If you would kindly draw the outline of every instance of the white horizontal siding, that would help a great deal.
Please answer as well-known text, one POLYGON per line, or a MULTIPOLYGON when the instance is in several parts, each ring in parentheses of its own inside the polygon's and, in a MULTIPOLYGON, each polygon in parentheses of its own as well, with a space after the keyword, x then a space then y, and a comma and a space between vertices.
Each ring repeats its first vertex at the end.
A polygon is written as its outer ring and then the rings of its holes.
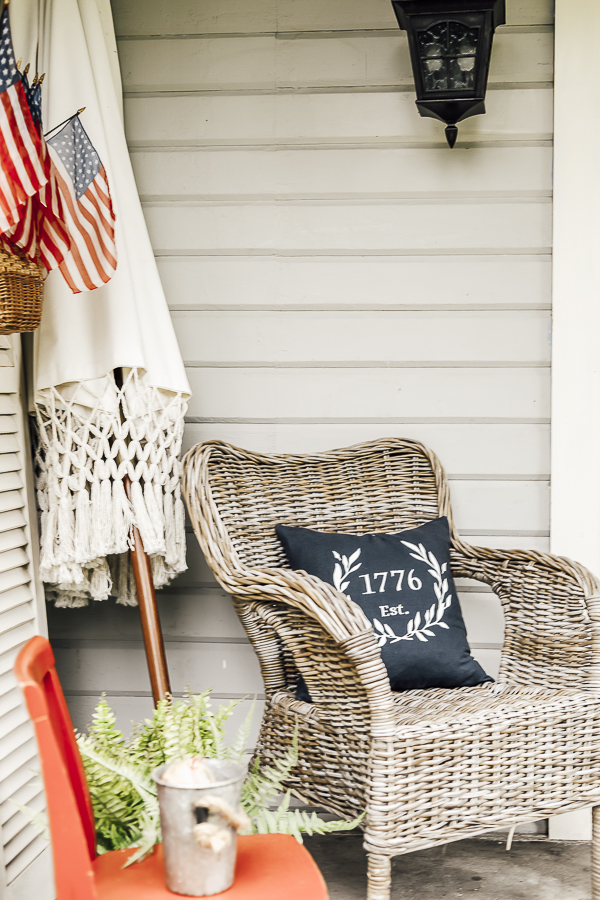
POLYGON ((235 363, 241 365, 262 363, 268 365, 328 364, 361 365, 368 362, 403 366, 426 362, 437 366, 469 364, 548 365, 550 360, 550 313, 540 311, 482 312, 379 312, 374 320, 372 312, 319 311, 305 312, 253 312, 220 310, 213 312, 173 312, 172 316, 183 357, 190 365, 235 363))
POLYGON ((549 516, 549 481, 490 481, 458 481, 452 484, 453 512, 458 529, 467 533, 471 533, 488 529, 503 531, 512 529, 537 532, 543 534, 547 531, 549 516))
MULTIPOLYGON (((322 37, 296 35, 291 40, 279 35, 203 38, 191 37, 186 40, 121 40, 118 45, 124 92, 165 90, 178 91, 202 90, 237 91, 251 92, 301 88, 368 88, 391 87, 412 90, 414 85, 406 35, 397 29, 391 34, 385 32, 373 37, 369 31, 340 40, 338 34, 327 33, 322 37)), ((490 67, 489 84, 496 87, 507 83, 544 84, 552 80, 553 35, 550 29, 543 27, 539 31, 529 30, 498 33, 495 39, 490 67)))
MULTIPOLYGON (((486 114, 461 122, 457 147, 448 151, 441 124, 416 114, 405 35, 399 31, 389 0, 260 0, 251 4, 237 0, 113 0, 125 92, 126 129, 138 185, 194 395, 189 410, 184 446, 215 437, 262 452, 312 452, 385 436, 415 437, 435 449, 448 472, 457 524, 465 540, 486 546, 548 548, 552 81, 552 3, 548 0, 507 0, 507 23, 495 36, 486 114)), ((158 597, 174 690, 214 688, 217 698, 263 691, 257 665, 228 597, 218 588, 190 533, 187 572, 158 597)), ((149 713, 149 688, 137 610, 96 603, 84 610, 52 610, 51 620, 61 675, 77 725, 88 723, 97 696, 105 689, 123 727, 149 713)), ((478 585, 461 583, 460 594, 474 653, 491 674, 497 673, 503 625, 498 599, 478 585)))
POLYGON ((526 550, 533 550, 543 553, 548 553, 550 549, 549 532, 542 535, 534 533, 524 533, 517 531, 507 534, 500 532, 494 532, 488 529, 485 533, 474 534, 463 531, 461 535, 467 542, 476 547, 485 547, 494 549, 511 550, 517 549, 526 550))
POLYGON ((470 644, 476 649, 492 649, 497 651, 499 642, 501 645, 504 634, 504 618, 500 601, 496 595, 489 593, 478 593, 473 592, 461 594, 461 606, 467 627, 467 634, 470 644))
POLYGON ((288 308, 305 309, 364 309, 374 311, 395 308, 400 310, 429 308, 438 309, 550 308, 550 287, 551 265, 549 256, 539 254, 534 256, 520 255, 483 256, 309 257, 272 256, 266 257, 236 256, 159 257, 158 262, 160 274, 172 310, 237 309, 262 309, 275 311, 288 308))
POLYGON ((378 421, 383 425, 396 422, 474 420, 496 423, 507 420, 543 423, 548 421, 550 410, 549 370, 537 367, 519 368, 395 368, 230 368, 191 368, 188 372, 193 392, 188 412, 191 418, 260 421, 283 424, 299 418, 310 423, 324 420, 341 424, 378 421))
MULTIPOLYGON (((217 95, 132 96, 125 99, 125 114, 128 140, 132 146, 217 146, 339 144, 382 146, 391 143, 403 146, 413 143, 439 146, 448 152, 442 127, 432 119, 422 118, 415 112, 414 95, 407 92, 341 93, 295 93, 237 96, 217 95)), ((463 140, 485 146, 493 142, 549 141, 552 136, 553 99, 551 90, 528 88, 489 92, 486 98, 487 114, 468 119, 460 125, 459 151, 463 140)))
MULTIPOLYGON (((177 692, 184 692, 189 685, 195 692, 216 686, 217 692, 228 696, 262 693, 263 687, 256 655, 249 643, 205 643, 200 649, 194 642, 169 642, 169 665, 172 689, 177 692)), ((60 660, 61 678, 68 688, 74 681, 84 689, 95 690, 100 682, 108 694, 125 690, 137 693, 148 690, 148 678, 143 647, 140 642, 107 642, 94 640, 78 641, 79 646, 63 649, 55 638, 57 656, 60 660)))
MULTIPOLYGON (((246 0, 204 0, 200 3, 183 0, 172 0, 168 5, 159 0, 113 0, 116 34, 131 35, 238 34, 274 31, 307 31, 397 28, 397 23, 389 0, 330 0, 326 5, 320 0, 263 0, 258 3, 249 4, 246 0)), ((507 25, 536 25, 553 23, 553 0, 506 0, 507 25)))
POLYGON ((309 149, 297 148, 211 149, 200 152, 198 148, 135 150, 132 157, 138 190, 145 200, 176 199, 182 200, 199 199, 235 200, 242 194, 248 199, 383 199, 528 196, 550 196, 552 182, 552 148, 544 146, 522 146, 492 147, 484 154, 465 148, 457 148, 449 160, 447 149, 368 148, 338 149, 309 149))
POLYGON ((267 201, 247 202, 153 202, 145 204, 145 215, 153 244, 158 255, 209 253, 276 255, 280 250, 301 255, 361 254, 394 255, 419 251, 426 254, 437 253, 547 253, 551 245, 552 222, 550 201, 534 199, 474 199, 447 201, 426 200, 370 201, 291 201, 284 205, 267 201))

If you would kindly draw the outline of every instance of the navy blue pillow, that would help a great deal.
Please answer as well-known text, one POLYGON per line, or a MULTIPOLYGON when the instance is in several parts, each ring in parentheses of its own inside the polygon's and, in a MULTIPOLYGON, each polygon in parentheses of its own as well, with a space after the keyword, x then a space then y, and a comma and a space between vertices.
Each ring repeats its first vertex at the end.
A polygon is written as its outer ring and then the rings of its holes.
MULTIPOLYGON (((324 533, 303 528, 277 525, 276 530, 292 569, 305 571, 332 585, 359 604, 373 625, 393 691, 441 687, 446 688, 471 686, 493 681, 470 654, 463 617, 450 568, 450 534, 447 517, 442 517, 417 528, 394 534, 349 535, 324 533)), ((300 678, 297 699, 310 700, 306 686, 300 678)))

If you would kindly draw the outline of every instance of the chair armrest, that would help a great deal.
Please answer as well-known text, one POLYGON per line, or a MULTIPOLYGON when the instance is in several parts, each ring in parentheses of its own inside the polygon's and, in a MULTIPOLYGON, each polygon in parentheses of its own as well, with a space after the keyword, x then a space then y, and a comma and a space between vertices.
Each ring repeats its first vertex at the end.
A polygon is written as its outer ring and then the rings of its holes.
MULTIPOLYGON (((318 624, 324 639, 319 648, 320 656, 329 658, 329 672, 336 672, 338 683, 344 668, 343 656, 350 661, 366 694, 369 711, 370 731, 373 738, 391 739, 394 732, 394 705, 388 677, 371 624, 360 607, 349 598, 318 578, 302 571, 274 568, 239 569, 228 585, 222 582, 224 588, 234 594, 237 607, 241 600, 263 604, 270 601, 298 610, 318 624), (330 665, 338 654, 341 660, 339 665, 330 665)), ((298 627, 286 622, 284 611, 267 617, 275 631, 279 631, 284 643, 289 643, 285 631, 296 632, 298 627)))
POLYGON ((455 577, 468 577, 487 583, 502 601, 505 618, 505 636, 500 673, 501 680, 524 684, 540 684, 559 688, 600 689, 600 638, 596 636, 600 630, 600 584, 597 578, 583 566, 569 559, 533 551, 515 550, 509 551, 470 546, 457 539, 452 552, 452 570, 455 577))
POLYGON ((536 551, 516 550, 500 550, 491 548, 470 546, 461 540, 455 540, 452 552, 452 567, 454 575, 460 577, 471 577, 489 584, 493 587, 494 583, 506 584, 523 577, 539 578, 542 583, 565 586, 570 593, 579 598, 579 605, 585 608, 587 599, 600 592, 600 580, 582 565, 570 559, 536 551))
POLYGON ((232 592, 239 596, 267 598, 285 602, 301 610, 318 621, 325 630, 338 642, 343 642, 366 631, 372 631, 371 624, 360 607, 348 597, 317 577, 300 570, 260 567, 262 568, 245 569, 235 575, 235 586, 232 592))

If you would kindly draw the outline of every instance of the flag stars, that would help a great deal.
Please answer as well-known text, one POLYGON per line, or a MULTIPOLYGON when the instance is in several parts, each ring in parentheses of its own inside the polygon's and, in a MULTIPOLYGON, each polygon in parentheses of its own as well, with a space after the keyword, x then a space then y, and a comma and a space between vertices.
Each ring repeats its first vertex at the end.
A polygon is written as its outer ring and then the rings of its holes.
POLYGON ((96 177, 101 166, 100 160, 83 129, 78 117, 74 117, 57 135, 48 141, 58 154, 74 185, 77 199, 81 197, 88 189, 96 177))
POLYGON ((0 91, 4 91, 16 83, 20 80, 20 74, 16 68, 9 22, 8 7, 4 7, 0 19, 0 91))

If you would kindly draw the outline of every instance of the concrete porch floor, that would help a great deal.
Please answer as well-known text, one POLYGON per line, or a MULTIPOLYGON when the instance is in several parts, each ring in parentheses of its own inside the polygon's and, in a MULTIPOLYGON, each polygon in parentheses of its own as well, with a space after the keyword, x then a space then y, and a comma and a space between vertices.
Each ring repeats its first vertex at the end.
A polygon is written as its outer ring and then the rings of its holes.
MULTIPOLYGON (((487 838, 457 842, 395 858, 392 867, 392 900, 457 900, 461 898, 477 898, 483 900, 591 900, 590 844, 585 842, 551 842, 547 840, 515 840, 510 851, 506 851, 506 839, 487 838)), ((328 885, 331 900, 366 900, 366 854, 362 847, 362 834, 345 834, 318 835, 305 839, 305 845, 319 866, 328 885)))

